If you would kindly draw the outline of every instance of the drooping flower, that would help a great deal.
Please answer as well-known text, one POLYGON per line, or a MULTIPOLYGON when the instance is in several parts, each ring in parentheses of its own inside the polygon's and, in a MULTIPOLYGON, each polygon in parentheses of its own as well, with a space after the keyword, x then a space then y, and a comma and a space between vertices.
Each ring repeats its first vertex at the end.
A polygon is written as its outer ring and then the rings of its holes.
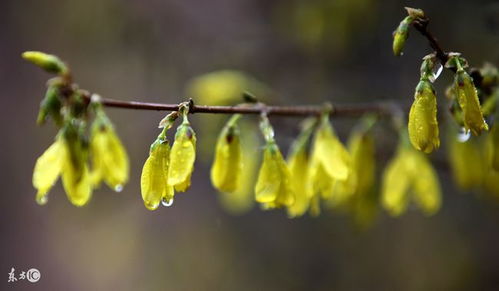
POLYGON ((461 189, 469 189, 480 186, 486 173, 485 172, 482 149, 481 148, 476 140, 471 138, 466 141, 462 141, 458 140, 457 136, 452 136, 450 140, 449 158, 453 176, 456 183, 461 189))
POLYGON ((411 143, 417 149, 426 153, 430 153, 440 145, 438 124, 437 119, 437 104, 435 92, 433 87, 429 80, 425 79, 421 79, 415 90, 414 102, 411 107, 409 115, 408 130, 411 143))
POLYGON ((239 125, 241 133, 241 139, 240 143, 241 149, 241 178, 238 186, 236 190, 230 193, 226 193, 220 192, 218 196, 221 204, 229 213, 237 215, 243 214, 251 209, 255 203, 255 198, 254 187, 257 177, 258 167, 261 162, 258 156, 259 148, 259 139, 252 122, 241 120, 239 125))
POLYGON ((173 186, 167 184, 167 175, 169 166, 170 150, 170 145, 164 133, 162 133, 151 146, 149 156, 144 164, 141 176, 141 192, 144 204, 148 210, 156 210, 160 204, 162 199, 166 201, 173 199, 174 193, 173 186))
POLYGON ((290 174, 289 170, 284 160, 280 151, 275 142, 267 142, 264 149, 263 161, 260 169, 255 187, 256 201, 263 204, 264 207, 268 209, 291 206, 295 201, 294 193, 291 187, 290 174))
POLYGON ((37 159, 33 173, 33 186, 37 189, 36 200, 38 204, 42 205, 47 202, 47 195, 61 174, 64 162, 66 158, 66 147, 63 139, 59 135, 53 144, 37 159))
POLYGON ((462 119, 465 130, 471 131, 475 135, 479 135, 483 130, 488 131, 488 126, 483 117, 483 113, 477 91, 470 75, 464 70, 468 66, 466 60, 461 57, 459 53, 451 53, 445 66, 456 71, 453 84, 450 93, 456 98, 462 113, 462 119))
POLYGON ((92 186, 88 166, 88 143, 82 135, 83 128, 81 124, 72 122, 68 122, 63 129, 63 136, 67 149, 67 154, 64 158, 62 172, 62 178, 63 186, 68 197, 72 204, 76 206, 83 206, 90 200, 92 193, 92 186))
POLYGON ((168 170, 168 178, 167 180, 168 184, 174 187, 177 192, 184 192, 190 187, 191 177, 194 167, 194 163, 196 155, 196 135, 189 122, 187 116, 187 112, 183 111, 183 120, 182 124, 178 126, 173 145, 170 154, 170 164, 168 170))
POLYGON ((291 177, 291 186, 295 195, 295 202, 287 208, 288 216, 291 217, 298 217, 303 215, 310 207, 310 201, 313 194, 309 188, 309 154, 307 150, 315 123, 315 120, 309 119, 304 122, 302 131, 298 137, 293 143, 287 158, 287 162, 291 177))
POLYGON ((382 189, 382 204, 389 213, 394 216, 400 216, 406 209, 408 204, 413 200, 426 215, 431 215, 439 210, 441 202, 441 197, 440 188, 436 172, 423 154, 402 143, 399 147, 395 156, 388 164, 383 174, 382 189))
POLYGON ((236 191, 240 185, 242 165, 242 157, 240 139, 240 134, 237 122, 241 115, 234 115, 223 128, 220 134, 216 145, 214 162, 211 171, 211 179, 214 186, 220 191, 230 193, 236 191))
POLYGON ((263 152, 263 161, 259 171, 257 181, 255 187, 255 193, 256 201, 262 204, 265 209, 280 208, 290 206, 295 202, 295 195, 291 186, 290 173, 286 163, 274 139, 274 132, 266 116, 264 115, 260 124, 261 130, 264 136, 266 143, 263 152))
POLYGON ((91 129, 90 142, 90 146, 93 170, 92 175, 93 184, 98 186, 103 179, 109 187, 117 191, 121 190, 124 184, 128 181, 129 167, 129 163, 127 153, 115 131, 113 126, 100 106, 98 106, 96 119, 94 121, 91 129))
POLYGON ((310 183, 312 183, 312 189, 315 194, 319 193, 323 199, 333 199, 334 203, 339 203, 345 200, 352 191, 345 191, 345 187, 347 188, 354 187, 355 179, 347 180, 352 173, 351 168, 351 157, 347 150, 335 134, 329 121, 328 115, 324 114, 321 119, 314 137, 309 176, 310 174, 310 183))

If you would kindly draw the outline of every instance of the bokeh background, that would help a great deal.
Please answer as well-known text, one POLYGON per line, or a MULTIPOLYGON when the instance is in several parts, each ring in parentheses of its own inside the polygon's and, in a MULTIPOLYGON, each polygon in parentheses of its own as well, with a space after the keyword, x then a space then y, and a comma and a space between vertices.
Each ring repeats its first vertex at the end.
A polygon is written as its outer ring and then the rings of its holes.
MULTIPOLYGON (((187 87, 192 78, 217 70, 238 70, 263 83, 271 92, 265 100, 273 104, 319 104, 325 102, 350 103, 381 100, 398 100, 409 103, 418 80, 420 58, 430 52, 425 39, 412 32, 403 58, 392 57, 391 33, 404 15, 403 5, 421 7, 431 19, 430 27, 446 49, 463 52, 472 65, 479 66, 486 60, 499 64, 499 3, 495 1, 456 1, 330 0, 299 1, 295 0, 122 0, 1 0, 0 5, 1 162, 0 229, 0 289, 79 290, 499 290, 499 202, 493 197, 478 193, 464 193, 455 189, 446 159, 445 146, 433 156, 444 189, 443 208, 429 219, 413 209, 396 220, 381 212, 369 229, 359 229, 347 215, 327 210, 319 218, 288 219, 282 211, 261 211, 256 207, 241 216, 224 211, 209 181, 209 170, 213 146, 205 141, 196 165, 192 187, 187 193, 178 195, 173 206, 150 212, 142 204, 139 184, 140 172, 150 144, 158 133, 156 126, 165 113, 114 109, 107 110, 128 150, 131 162, 131 181, 120 194, 101 186, 87 207, 77 208, 68 203, 60 183, 52 190, 48 204, 42 207, 35 203, 31 177, 35 160, 51 143, 56 132, 51 123, 41 128, 34 124, 48 75, 19 58, 23 50, 40 50, 56 54, 69 62, 79 85, 105 97, 127 100, 178 103, 187 97, 187 87), (6 283, 12 267, 18 272, 34 267, 40 270, 43 278, 35 285, 25 281, 6 283)), ((377 132, 379 172, 393 152, 397 139, 392 129, 382 127, 377 132)), ((278 141, 284 152, 297 132, 298 119, 274 118, 278 141)), ((339 117, 332 122, 344 141, 356 120, 339 117)), ((192 119, 197 130, 204 130, 207 140, 218 132, 206 132, 211 116, 194 115, 192 119)), ((445 72, 436 84, 440 97, 451 76, 445 72)))

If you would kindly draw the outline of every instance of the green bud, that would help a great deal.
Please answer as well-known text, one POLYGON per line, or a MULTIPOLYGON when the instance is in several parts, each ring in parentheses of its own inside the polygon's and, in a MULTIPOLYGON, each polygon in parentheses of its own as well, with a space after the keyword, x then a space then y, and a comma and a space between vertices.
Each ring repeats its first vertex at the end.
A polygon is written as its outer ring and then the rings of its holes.
POLYGON ((24 59, 38 66, 48 72, 58 74, 67 74, 68 70, 67 66, 56 56, 36 51, 27 51, 22 54, 22 56, 24 59))
POLYGON ((400 56, 401 54, 408 36, 409 27, 412 22, 414 18, 410 16, 406 16, 400 23, 396 30, 394 31, 393 36, 393 52, 395 56, 400 56))
POLYGON ((61 111, 62 104, 60 99, 60 95, 59 86, 55 84, 50 84, 48 88, 44 98, 41 103, 39 113, 37 119, 37 124, 41 125, 45 123, 47 116, 50 116, 58 126, 62 126, 63 118, 60 111, 61 111))

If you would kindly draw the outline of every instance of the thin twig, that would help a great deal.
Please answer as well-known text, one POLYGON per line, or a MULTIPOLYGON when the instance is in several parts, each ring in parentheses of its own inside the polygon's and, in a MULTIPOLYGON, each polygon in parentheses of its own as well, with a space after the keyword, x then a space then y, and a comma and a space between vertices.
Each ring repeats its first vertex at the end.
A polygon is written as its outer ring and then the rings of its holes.
POLYGON ((431 48, 434 50, 437 57, 444 66, 448 59, 448 54, 444 51, 437 40, 433 35, 428 29, 429 19, 427 18, 420 18, 422 19, 418 19, 413 22, 413 27, 422 35, 427 38, 428 41, 431 48))
MULTIPOLYGON (((320 115, 324 110, 324 106, 269 106, 265 105, 251 106, 219 106, 197 105, 193 104, 190 108, 189 113, 233 114, 235 113, 244 114, 260 114, 265 111, 268 115, 279 116, 309 116, 320 115)), ((333 110, 331 110, 331 116, 361 116, 368 113, 374 113, 382 116, 390 114, 393 108, 393 104, 387 102, 385 103, 368 103, 333 105, 333 110)), ((102 98, 101 102, 104 106, 109 107, 130 109, 143 110, 170 111, 179 111, 179 104, 174 104, 154 103, 131 101, 124 101, 102 98)), ((84 97, 89 101, 91 97, 85 93, 84 97)))

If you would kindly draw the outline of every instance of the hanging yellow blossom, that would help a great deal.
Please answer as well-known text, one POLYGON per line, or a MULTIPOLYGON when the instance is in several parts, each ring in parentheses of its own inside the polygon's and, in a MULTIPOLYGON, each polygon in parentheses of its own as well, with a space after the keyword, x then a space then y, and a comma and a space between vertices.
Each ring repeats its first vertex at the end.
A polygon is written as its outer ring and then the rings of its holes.
POLYGON ((240 117, 238 114, 232 117, 224 127, 220 134, 216 145, 214 162, 211 171, 211 179, 214 186, 221 192, 233 192, 237 190, 240 184, 242 164, 242 159, 239 128, 237 126, 237 122, 240 117))
POLYGON ((168 171, 168 176, 167 180, 168 184, 174 187, 177 192, 185 192, 190 186, 191 175, 193 171, 196 154, 196 136, 187 118, 187 112, 183 111, 183 122, 177 129, 174 142, 170 154, 170 165, 168 171))
POLYGON ((425 79, 422 79, 417 86, 415 91, 414 102, 411 107, 409 115, 408 130, 411 143, 417 149, 426 153, 430 153, 440 145, 438 124, 437 119, 437 103, 434 89, 429 80, 425 79))
POLYGON ((440 188, 437 175, 425 156, 406 145, 400 145, 396 155, 389 163, 383 174, 382 189, 382 204, 387 211, 392 215, 397 216, 403 213, 411 200, 415 202, 426 215, 432 215, 439 209, 441 202, 441 197, 440 188))
POLYGON ((378 196, 375 187, 375 174, 376 170, 375 147, 375 142, 370 130, 375 120, 366 118, 363 130, 354 130, 349 139, 348 148, 352 158, 352 170, 356 179, 356 184, 353 189, 353 193, 348 201, 348 209, 353 217, 355 222, 361 227, 365 228, 372 224, 377 213, 378 205, 378 196))
POLYGON ((64 159, 62 170, 62 178, 63 186, 68 197, 72 204, 76 206, 83 206, 90 200, 92 193, 92 186, 87 162, 88 154, 88 145, 82 135, 81 128, 79 124, 68 123, 63 130, 63 136, 67 149, 67 154, 64 159))
POLYGON ((59 135, 53 144, 37 159, 33 173, 33 186, 37 189, 36 200, 38 204, 42 205, 47 202, 47 195, 59 177, 62 171, 63 163, 66 157, 66 149, 64 141, 59 135))
POLYGON ((310 207, 310 200, 313 194, 309 188, 310 184, 308 180, 309 176, 309 157, 307 147, 314 127, 316 123, 316 119, 309 119, 304 122, 302 131, 298 137, 291 146, 287 161, 291 177, 291 186, 295 195, 295 202, 287 208, 288 216, 291 217, 298 217, 303 215, 310 207))
POLYGON ((129 163, 127 154, 120 140, 116 134, 114 128, 102 109, 98 106, 96 119, 92 125, 90 139, 90 146, 93 170, 92 175, 93 185, 98 186, 103 179, 108 186, 116 191, 121 191, 124 184, 128 181, 129 167, 129 163))
POLYGON ((290 178, 290 173, 288 168, 277 145, 273 142, 268 142, 265 147, 263 161, 260 169, 255 187, 256 201, 263 204, 266 209, 284 207, 292 205, 294 203, 295 199, 294 193, 291 187, 290 178))
POLYGON ((260 163, 258 152, 259 152, 259 141, 257 133, 255 131, 255 127, 252 122, 241 120, 239 125, 241 132, 241 139, 240 143, 241 147, 241 175, 243 175, 240 180, 239 185, 235 191, 231 193, 219 193, 220 204, 229 212, 232 214, 239 215, 249 211, 253 206, 255 202, 254 186, 256 182, 258 167, 260 163))
POLYGON ((460 67, 456 72, 453 86, 460 107, 463 113, 463 121, 465 129, 471 131, 475 135, 479 135, 483 130, 488 131, 488 126, 483 117, 482 111, 475 86, 472 79, 464 69, 460 67))
POLYGON ((480 186, 486 173, 485 172, 482 154, 482 150, 478 143, 475 139, 470 139, 466 141, 462 141, 458 140, 457 136, 452 136, 450 142, 449 156, 454 179, 458 186, 463 189, 468 189, 480 186))
POLYGON ((286 207, 292 205, 295 201, 295 196, 290 184, 290 173, 286 163, 276 143, 275 143, 273 130, 266 116, 262 116, 262 120, 260 124, 261 129, 266 141, 264 149, 263 161, 259 171, 255 189, 256 201, 263 204, 263 207, 267 209, 286 207))
POLYGON ((311 160, 310 172, 309 172, 313 193, 320 193, 323 199, 328 199, 333 198, 333 201, 340 202, 347 198, 351 192, 344 189, 354 187, 355 179, 347 180, 351 174, 351 159, 350 155, 344 146, 340 141, 334 132, 328 118, 328 114, 324 114, 321 119, 319 126, 315 134, 314 139, 311 160))
POLYGON ((170 146, 165 134, 165 129, 151 146, 149 156, 144 164, 141 176, 141 192, 144 203, 147 209, 154 210, 158 208, 162 200, 169 201, 173 198, 174 194, 173 187, 167 184, 167 175, 169 166, 170 146))

